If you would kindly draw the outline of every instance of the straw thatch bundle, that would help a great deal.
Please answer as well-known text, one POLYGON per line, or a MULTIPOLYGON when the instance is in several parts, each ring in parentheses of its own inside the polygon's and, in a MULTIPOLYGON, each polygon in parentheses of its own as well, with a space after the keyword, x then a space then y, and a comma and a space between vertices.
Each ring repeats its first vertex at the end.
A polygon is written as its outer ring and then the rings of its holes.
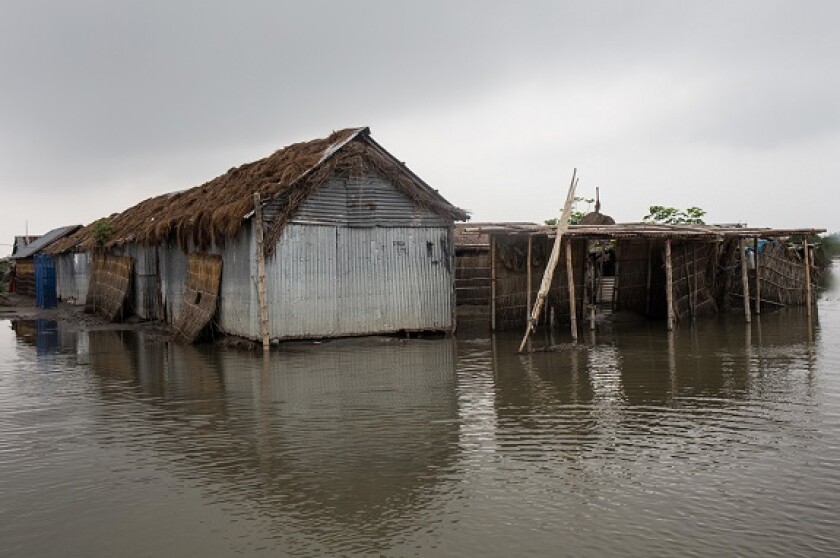
POLYGON ((362 176, 372 171, 386 178, 417 203, 452 219, 466 219, 467 213, 451 205, 371 139, 367 127, 336 131, 326 138, 290 145, 263 159, 231 169, 226 173, 202 185, 180 192, 163 195, 148 199, 119 214, 109 217, 110 235, 104 241, 95 234, 95 222, 53 246, 50 252, 59 253, 74 249, 87 251, 100 247, 106 248, 132 242, 144 245, 153 245, 174 237, 185 250, 191 243, 202 251, 214 244, 221 245, 238 234, 253 209, 253 195, 256 191, 265 202, 283 196, 286 204, 278 219, 269 225, 266 244, 269 254, 287 221, 311 192, 337 173, 345 173, 349 176, 362 176))

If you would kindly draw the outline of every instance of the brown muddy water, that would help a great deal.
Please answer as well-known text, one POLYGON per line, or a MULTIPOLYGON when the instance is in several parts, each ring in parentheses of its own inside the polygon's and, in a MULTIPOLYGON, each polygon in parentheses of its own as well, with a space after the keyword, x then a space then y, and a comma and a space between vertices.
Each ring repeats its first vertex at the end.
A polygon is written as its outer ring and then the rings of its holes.
POLYGON ((801 309, 765 314, 748 326, 740 316, 683 323, 671 338, 660 324, 623 326, 585 338, 578 348, 516 356, 517 336, 416 340, 368 339, 283 347, 264 361, 261 355, 214 348, 174 346, 128 331, 85 331, 55 322, 0 322, 0 555, 29 557, 382 555, 389 556, 797 556, 840 554, 840 293, 835 289, 823 294, 812 326, 801 309))

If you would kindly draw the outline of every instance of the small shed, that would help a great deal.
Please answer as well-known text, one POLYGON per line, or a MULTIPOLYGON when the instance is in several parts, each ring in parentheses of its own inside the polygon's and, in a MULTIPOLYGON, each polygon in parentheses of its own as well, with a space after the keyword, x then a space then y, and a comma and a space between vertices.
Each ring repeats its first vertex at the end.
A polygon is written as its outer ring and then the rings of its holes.
MULTIPOLYGON (((91 259, 87 303, 92 309, 105 308, 112 319, 128 313, 147 319, 161 319, 178 328, 203 316, 223 332, 254 339, 260 339, 260 259, 264 259, 266 296, 271 339, 334 337, 408 331, 452 331, 454 327, 454 221, 467 219, 467 212, 453 205, 371 138, 368 127, 336 131, 326 138, 290 145, 261 160, 238 167, 198 187, 148 199, 123 212, 86 227, 52 250, 61 261, 85 252, 91 259)), ((71 283, 72 266, 59 264, 59 284, 71 283)))
MULTIPOLYGON (((54 229, 41 236, 16 237, 14 250, 11 258, 15 263, 15 291, 24 296, 37 297, 36 264, 36 255, 41 255, 53 244, 81 229, 81 225, 71 225, 54 229), (18 243, 19 239, 23 241, 18 243)), ((41 261, 46 265, 51 265, 51 258, 47 258, 41 261)), ((55 298, 54 292, 50 292, 50 297, 55 298)))

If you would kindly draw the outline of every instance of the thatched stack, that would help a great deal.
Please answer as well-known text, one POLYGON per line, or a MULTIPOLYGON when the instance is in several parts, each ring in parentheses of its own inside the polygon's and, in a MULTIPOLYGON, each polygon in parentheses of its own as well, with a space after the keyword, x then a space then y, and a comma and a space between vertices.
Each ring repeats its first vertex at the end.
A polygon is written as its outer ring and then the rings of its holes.
POLYGON ((52 246, 50 253, 59 253, 71 250, 90 251, 100 246, 104 248, 130 243, 153 246, 173 237, 185 248, 191 243, 200 250, 206 250, 214 244, 219 245, 236 236, 253 208, 253 195, 256 191, 264 201, 273 200, 282 194, 286 202, 284 210, 276 221, 269 226, 266 244, 270 253, 288 219, 311 192, 338 172, 353 176, 362 176, 369 172, 376 172, 392 181, 394 185, 418 203, 452 219, 465 219, 468 214, 447 202, 371 139, 367 127, 339 130, 326 138, 290 145, 263 159, 237 167, 202 185, 183 191, 150 198, 121 213, 106 219, 110 229, 107 239, 97 238, 95 222, 52 246))

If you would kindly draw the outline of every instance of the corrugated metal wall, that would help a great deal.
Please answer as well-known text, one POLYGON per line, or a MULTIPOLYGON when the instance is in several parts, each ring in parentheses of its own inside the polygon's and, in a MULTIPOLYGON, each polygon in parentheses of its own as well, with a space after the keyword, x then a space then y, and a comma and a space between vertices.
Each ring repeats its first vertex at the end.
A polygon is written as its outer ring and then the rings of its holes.
POLYGON ((124 255, 134 258, 134 269, 133 284, 129 299, 131 307, 135 314, 141 318, 147 320, 164 319, 163 306, 163 301, 160 292, 158 265, 158 247, 150 247, 133 244, 128 244, 122 251, 124 255))
POLYGON ((447 330, 453 327, 452 297, 453 287, 453 258, 449 227, 376 227, 362 228, 289 224, 279 242, 275 257, 267 261, 267 283, 272 337, 324 337, 392 332, 403 330, 447 330))
MULTIPOLYGON (((300 224, 315 224, 360 227, 420 226, 431 227, 449 226, 437 214, 416 204, 406 195, 399 191, 386 179, 375 177, 346 179, 337 176, 316 189, 300 207, 290 222, 300 224)), ((281 213, 287 202, 286 198, 282 196, 264 206, 264 220, 266 224, 270 223, 281 213)))
POLYGON ((260 337, 258 317, 259 310, 256 286, 256 266, 255 255, 256 251, 252 220, 233 241, 228 242, 222 250, 216 252, 222 254, 222 275, 219 305, 219 326, 223 331, 250 338, 260 337))
POLYGON ((66 253, 55 256, 57 284, 57 297, 64 302, 74 301, 77 305, 85 305, 89 281, 90 253, 66 253))

